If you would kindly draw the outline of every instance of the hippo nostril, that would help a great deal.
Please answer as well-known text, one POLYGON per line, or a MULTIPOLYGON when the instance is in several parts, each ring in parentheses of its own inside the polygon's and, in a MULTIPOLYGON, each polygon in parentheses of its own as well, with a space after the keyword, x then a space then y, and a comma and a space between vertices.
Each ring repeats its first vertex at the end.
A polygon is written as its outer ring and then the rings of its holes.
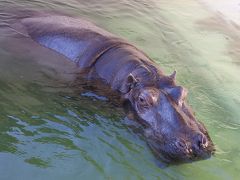
POLYGON ((180 141, 176 141, 176 146, 181 149, 184 149, 186 146, 185 142, 182 140, 178 140, 180 141))
POLYGON ((196 140, 197 146, 200 148, 206 148, 208 145, 208 141, 205 135, 201 134, 198 134, 196 140))
POLYGON ((182 139, 180 139, 176 141, 175 144, 178 149, 185 154, 192 154, 193 151, 192 150, 188 145, 188 143, 182 139))
POLYGON ((177 148, 181 150, 188 151, 188 146, 186 142, 184 140, 180 139, 176 141, 175 144, 177 148))
POLYGON ((201 141, 201 147, 203 148, 207 148, 208 144, 208 140, 207 140, 206 136, 203 135, 201 141))

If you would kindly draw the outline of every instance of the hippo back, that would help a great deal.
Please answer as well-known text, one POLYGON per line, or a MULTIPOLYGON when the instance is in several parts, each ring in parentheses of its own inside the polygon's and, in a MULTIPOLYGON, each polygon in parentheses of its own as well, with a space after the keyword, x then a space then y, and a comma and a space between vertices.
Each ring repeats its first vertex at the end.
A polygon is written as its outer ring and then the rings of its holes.
POLYGON ((41 45, 53 50, 65 56, 72 61, 78 64, 80 68, 84 68, 89 67, 94 63, 99 56, 109 49, 121 43, 126 43, 126 42, 106 31, 85 20, 80 19, 76 19, 72 17, 61 15, 42 14, 35 17, 30 17, 24 18, 17 22, 12 25, 13 28, 24 34, 28 36, 41 45))

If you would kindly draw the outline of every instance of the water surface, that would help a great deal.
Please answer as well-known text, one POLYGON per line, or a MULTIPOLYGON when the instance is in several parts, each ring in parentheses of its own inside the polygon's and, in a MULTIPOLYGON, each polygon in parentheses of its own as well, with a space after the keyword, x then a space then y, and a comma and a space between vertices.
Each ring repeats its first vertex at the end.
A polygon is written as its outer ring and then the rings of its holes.
POLYGON ((72 77, 72 72, 78 71, 70 64, 66 64, 64 57, 60 58, 54 53, 43 48, 36 53, 27 42, 17 41, 9 31, 5 30, 14 14, 0 13, 0 99, 0 179, 108 179, 237 179, 240 171, 240 147, 239 142, 240 130, 240 81, 239 70, 240 66, 239 51, 240 44, 238 7, 235 0, 227 1, 199 1, 189 0, 179 1, 157 0, 100 0, 82 1, 78 0, 62 1, 58 0, 36 1, 0 1, 0 9, 12 6, 35 10, 47 10, 58 11, 91 20, 101 27, 128 40, 147 53, 167 74, 177 69, 177 82, 189 89, 188 101, 196 112, 196 116, 205 124, 217 148, 217 154, 210 159, 189 164, 159 168, 154 157, 141 136, 128 127, 129 123, 121 109, 116 107, 103 98, 86 94, 81 95, 69 87, 72 77), (57 61, 57 66, 48 65, 49 56, 52 62, 57 61))

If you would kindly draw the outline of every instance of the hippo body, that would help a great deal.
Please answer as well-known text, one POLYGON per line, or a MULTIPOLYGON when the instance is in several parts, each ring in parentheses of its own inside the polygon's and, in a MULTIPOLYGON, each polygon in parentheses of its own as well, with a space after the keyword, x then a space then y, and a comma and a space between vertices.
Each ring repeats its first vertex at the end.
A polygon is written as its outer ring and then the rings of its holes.
MULTIPOLYGON (((13 24, 13 27, 21 27, 21 31, 28 36, 29 36, 38 43, 63 55, 73 62, 78 66, 80 71, 88 70, 88 78, 100 78, 109 84, 115 90, 119 90, 121 85, 128 75, 129 74, 138 67, 150 66, 154 67, 154 62, 149 59, 145 54, 129 43, 100 28, 89 22, 81 19, 77 19, 65 16, 48 16, 44 17, 23 18, 20 23, 13 24)), ((162 74, 161 69, 155 69, 161 74, 162 74)))
POLYGON ((165 75, 155 63, 144 53, 126 41, 104 30, 85 20, 68 16, 44 13, 39 13, 18 19, 11 27, 21 34, 33 40, 37 43, 58 53, 68 58, 70 62, 75 63, 86 79, 91 80, 99 80, 104 84, 108 85, 111 90, 118 93, 121 98, 124 102, 129 102, 137 117, 137 122, 143 125, 145 138, 148 144, 155 154, 166 162, 186 162, 209 158, 214 151, 214 146, 203 124, 196 120, 191 110, 185 103, 186 89, 176 85, 175 78, 176 72, 169 76, 165 75))

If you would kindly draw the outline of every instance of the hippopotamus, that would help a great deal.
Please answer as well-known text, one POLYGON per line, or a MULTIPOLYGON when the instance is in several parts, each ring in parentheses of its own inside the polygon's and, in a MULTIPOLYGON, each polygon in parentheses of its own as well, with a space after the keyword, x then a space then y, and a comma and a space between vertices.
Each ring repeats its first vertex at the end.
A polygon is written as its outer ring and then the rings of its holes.
POLYGON ((30 39, 35 43, 59 54, 66 57, 70 63, 75 63, 79 70, 79 74, 90 81, 97 80, 106 85, 110 90, 119 94, 122 102, 128 102, 136 115, 135 121, 141 125, 143 129, 143 134, 150 148, 156 156, 165 162, 170 163, 178 163, 191 162, 208 158, 213 154, 215 150, 214 145, 204 125, 196 119, 193 112, 186 102, 187 90, 176 83, 176 70, 170 75, 165 75, 158 65, 148 56, 144 52, 122 38, 120 38, 108 32, 88 21, 80 18, 64 15, 52 13, 33 13, 12 23, 11 28, 20 34, 30 39))

